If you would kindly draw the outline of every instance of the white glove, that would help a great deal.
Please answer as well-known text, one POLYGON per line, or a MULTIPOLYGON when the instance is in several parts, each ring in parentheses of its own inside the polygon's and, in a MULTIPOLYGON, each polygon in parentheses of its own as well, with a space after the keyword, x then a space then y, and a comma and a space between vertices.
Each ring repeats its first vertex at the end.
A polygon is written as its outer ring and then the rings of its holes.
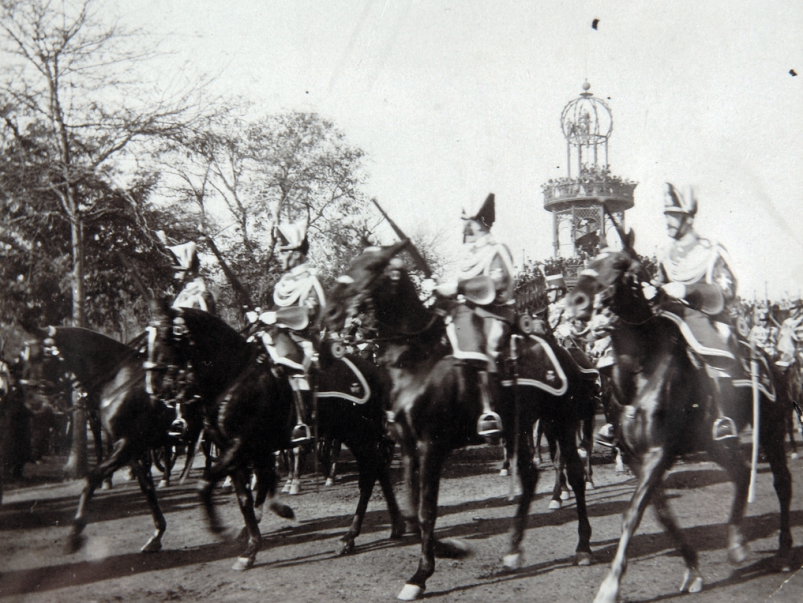
POLYGON ((450 282, 448 283, 444 283, 434 288, 434 291, 439 295, 443 297, 452 297, 457 295, 458 290, 458 286, 457 282, 450 282))
POLYGON ((432 294, 435 289, 437 285, 435 280, 431 278, 427 278, 422 281, 421 285, 422 293, 428 296, 432 295, 432 294))
POLYGON ((248 311, 250 312, 246 312, 246 317, 248 321, 250 324, 254 324, 257 320, 259 315, 254 311, 248 311))
POLYGON ((684 299, 686 295, 686 286, 681 283, 673 282, 662 285, 661 288, 667 296, 677 299, 684 299))
POLYGON ((643 294, 647 300, 651 300, 655 297, 657 293, 657 289, 653 285, 648 282, 643 282, 642 285, 643 294))
POLYGON ((276 323, 277 319, 277 315, 275 311, 268 311, 263 313, 259 316, 259 320, 263 323, 267 325, 271 325, 276 323))

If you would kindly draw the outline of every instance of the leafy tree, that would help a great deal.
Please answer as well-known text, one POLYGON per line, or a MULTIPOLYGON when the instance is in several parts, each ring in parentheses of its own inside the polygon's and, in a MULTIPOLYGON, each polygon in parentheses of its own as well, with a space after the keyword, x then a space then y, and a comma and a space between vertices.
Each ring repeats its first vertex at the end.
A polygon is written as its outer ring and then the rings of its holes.
MULTIPOLYGON (((100 224, 108 224, 130 194, 120 198, 113 183, 130 166, 126 164, 143 142, 155 136, 175 134, 191 122, 190 97, 194 90, 181 92, 163 91, 143 77, 141 65, 153 55, 143 51, 135 32, 129 32, 115 24, 107 25, 95 10, 95 0, 52 2, 45 0, 7 0, 0 4, 0 88, 3 92, 0 114, 7 127, 6 135, 16 138, 15 148, 3 157, 20 170, 16 175, 18 188, 11 187, 13 178, 7 178, 4 205, 20 228, 15 232, 4 231, 4 245, 15 251, 21 269, 26 251, 30 270, 21 272, 19 296, 52 287, 51 292, 65 293, 65 280, 56 278, 67 261, 70 267, 69 287, 72 323, 77 326, 86 326, 88 286, 93 277, 102 280, 107 265, 87 279, 87 235, 101 237, 100 224), (45 273, 30 289, 23 279, 46 265, 45 273), (61 248, 65 237, 70 245, 61 248)), ((67 472, 78 476, 86 471, 85 430, 78 428, 67 472)), ((46 300, 46 313, 60 314, 59 299, 46 300)), ((76 410, 75 425, 86 425, 81 410, 76 410)), ((99 294, 99 305, 112 305, 99 294)))

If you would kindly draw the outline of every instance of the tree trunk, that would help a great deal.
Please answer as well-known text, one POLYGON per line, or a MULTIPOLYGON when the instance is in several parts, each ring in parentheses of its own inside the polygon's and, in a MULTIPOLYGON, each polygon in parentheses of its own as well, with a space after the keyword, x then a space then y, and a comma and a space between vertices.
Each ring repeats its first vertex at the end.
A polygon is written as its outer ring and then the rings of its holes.
MULTIPOLYGON (((71 238, 73 266, 72 285, 73 326, 80 327, 85 327, 84 295, 84 246, 82 222, 80 214, 76 210, 71 218, 71 238)), ((87 417, 84 400, 80 398, 81 390, 74 390, 72 395, 74 412, 73 417, 73 434, 70 455, 65 468, 65 476, 76 479, 84 477, 88 471, 87 450, 87 417)))
POLYGON ((72 440, 70 456, 64 469, 65 477, 76 479, 83 477, 87 474, 88 470, 87 437, 87 414, 85 404, 85 400, 82 396, 83 392, 75 385, 72 393, 73 411, 72 440))

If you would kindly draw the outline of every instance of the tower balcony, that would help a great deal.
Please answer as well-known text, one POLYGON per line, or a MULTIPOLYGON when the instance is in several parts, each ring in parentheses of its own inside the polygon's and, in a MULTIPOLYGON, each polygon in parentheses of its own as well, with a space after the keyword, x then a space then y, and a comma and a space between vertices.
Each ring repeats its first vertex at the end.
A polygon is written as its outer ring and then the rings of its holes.
POLYGON ((552 212, 561 212, 569 209, 574 205, 586 205, 590 202, 605 204, 611 211, 620 212, 632 208, 634 204, 634 193, 637 183, 626 181, 614 176, 602 177, 595 176, 587 177, 582 175, 575 178, 562 178, 550 181, 542 186, 545 210, 552 212))

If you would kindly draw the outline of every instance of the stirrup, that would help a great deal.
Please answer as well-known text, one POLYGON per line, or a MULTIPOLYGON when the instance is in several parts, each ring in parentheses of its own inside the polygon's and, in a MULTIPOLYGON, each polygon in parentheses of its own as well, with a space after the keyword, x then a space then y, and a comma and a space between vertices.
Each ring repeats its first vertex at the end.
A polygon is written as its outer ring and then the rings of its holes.
POLYGON ((182 438, 186 435, 187 431, 187 422, 183 418, 179 418, 174 420, 171 424, 169 431, 170 435, 182 438))
POLYGON ((734 421, 729 417, 724 416, 719 418, 713 423, 712 430, 712 436, 714 441, 718 441, 730 438, 736 438, 738 434, 734 421))
POLYGON ((294 444, 301 444, 306 443, 312 440, 311 432, 309 426, 303 423, 298 423, 293 429, 291 436, 291 442, 294 444))
POLYGON ((607 423, 598 430, 595 440, 597 444, 607 447, 613 448, 615 444, 614 428, 612 424, 607 423))
POLYGON ((477 423, 477 432, 481 437, 486 438, 498 436, 502 435, 502 421, 498 414, 494 412, 486 412, 481 415, 477 423))

